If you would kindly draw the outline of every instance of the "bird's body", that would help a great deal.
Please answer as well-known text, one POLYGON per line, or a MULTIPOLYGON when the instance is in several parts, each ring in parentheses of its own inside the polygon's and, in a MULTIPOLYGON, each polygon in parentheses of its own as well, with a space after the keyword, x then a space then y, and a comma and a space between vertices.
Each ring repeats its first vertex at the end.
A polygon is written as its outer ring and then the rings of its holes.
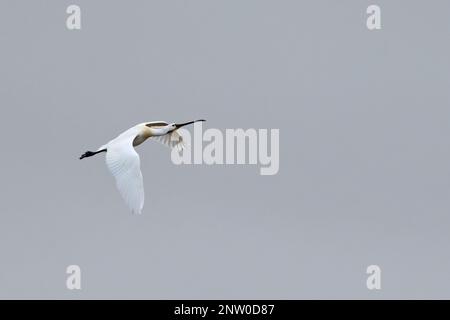
POLYGON ((137 125, 127 130, 106 144, 101 146, 96 152, 88 151, 81 156, 80 159, 93 156, 99 153, 106 152, 106 164, 112 174, 115 178, 117 187, 125 201, 133 213, 141 214, 144 203, 144 192, 143 179, 140 167, 140 158, 134 148, 150 138, 154 139, 169 147, 183 149, 183 140, 181 136, 177 131, 180 127, 199 121, 206 121, 204 120, 197 120, 181 124, 169 123, 162 121, 146 122, 137 125))

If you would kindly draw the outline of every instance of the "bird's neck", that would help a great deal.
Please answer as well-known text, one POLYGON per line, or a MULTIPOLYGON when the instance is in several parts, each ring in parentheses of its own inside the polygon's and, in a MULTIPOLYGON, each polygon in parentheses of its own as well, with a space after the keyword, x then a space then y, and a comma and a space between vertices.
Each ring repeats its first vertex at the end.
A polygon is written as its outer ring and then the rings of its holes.
POLYGON ((133 142, 133 146, 137 146, 141 144, 147 140, 147 139, 155 136, 159 136, 164 135, 163 130, 162 128, 149 128, 144 126, 141 130, 140 132, 135 138, 133 142))
POLYGON ((149 128, 150 132, 150 136, 160 136, 164 135, 168 133, 168 128, 162 127, 164 128, 149 128))

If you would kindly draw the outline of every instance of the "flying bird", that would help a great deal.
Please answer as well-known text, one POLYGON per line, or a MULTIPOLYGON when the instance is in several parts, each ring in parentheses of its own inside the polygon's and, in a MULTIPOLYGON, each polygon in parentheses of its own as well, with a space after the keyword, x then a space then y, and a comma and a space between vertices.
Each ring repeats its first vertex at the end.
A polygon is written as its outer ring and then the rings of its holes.
POLYGON ((143 178, 140 167, 140 158, 134 147, 139 145, 150 138, 159 142, 171 148, 176 148, 180 150, 185 146, 182 137, 177 131, 181 127, 206 120, 201 119, 180 124, 161 121, 148 122, 139 124, 127 130, 95 151, 87 151, 79 158, 80 160, 104 152, 106 153, 106 164, 115 179, 117 187, 121 195, 132 212, 136 214, 141 214, 144 203, 144 191, 143 178))

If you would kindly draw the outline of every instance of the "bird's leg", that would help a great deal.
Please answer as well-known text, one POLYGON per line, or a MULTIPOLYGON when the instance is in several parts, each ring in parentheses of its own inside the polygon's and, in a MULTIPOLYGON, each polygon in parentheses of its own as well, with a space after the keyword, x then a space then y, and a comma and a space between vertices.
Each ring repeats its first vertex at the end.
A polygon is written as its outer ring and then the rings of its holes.
POLYGON ((106 149, 101 149, 103 150, 95 151, 97 152, 87 151, 79 158, 80 160, 87 157, 91 157, 97 154, 102 152, 106 152, 106 149))

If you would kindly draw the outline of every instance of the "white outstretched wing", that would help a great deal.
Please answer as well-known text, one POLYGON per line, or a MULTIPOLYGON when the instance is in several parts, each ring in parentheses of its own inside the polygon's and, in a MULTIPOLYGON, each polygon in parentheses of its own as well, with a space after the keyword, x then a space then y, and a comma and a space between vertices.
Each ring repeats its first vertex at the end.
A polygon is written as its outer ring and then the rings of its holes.
POLYGON ((161 136, 155 136, 151 138, 161 143, 164 145, 173 149, 174 148, 179 151, 180 151, 187 146, 186 145, 180 133, 176 130, 172 132, 172 133, 161 136))
POLYGON ((140 158, 133 146, 134 135, 130 137, 109 143, 107 147, 106 162, 107 166, 112 174, 115 178, 117 187, 123 198, 133 213, 137 214, 141 214, 144 203, 144 192, 143 179, 140 167, 140 158))

